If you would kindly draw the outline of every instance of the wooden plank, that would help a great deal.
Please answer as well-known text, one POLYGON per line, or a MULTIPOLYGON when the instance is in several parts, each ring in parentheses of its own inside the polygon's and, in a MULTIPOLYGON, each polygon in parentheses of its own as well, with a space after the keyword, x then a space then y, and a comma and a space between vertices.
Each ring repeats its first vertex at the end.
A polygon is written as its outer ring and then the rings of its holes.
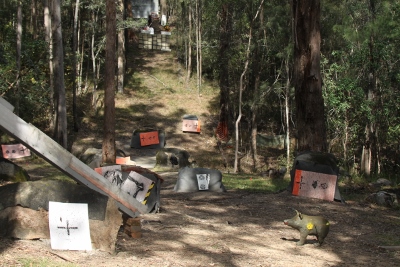
POLYGON ((13 106, 8 102, 4 99, 0 97, 0 104, 2 105, 11 111, 15 110, 14 109, 14 106, 13 106))
MULTIPOLYGON (((120 209, 124 212, 132 217, 136 217, 139 213, 147 213, 147 207, 118 188, 113 186, 103 177, 66 150, 56 142, 34 126, 25 122, 5 106, 0 103, 0 129, 17 139, 32 151, 39 155, 55 167, 59 169, 67 175, 79 182, 100 193, 107 195, 116 200, 120 209)), ((5 100, 0 97, 0 100, 5 100)))

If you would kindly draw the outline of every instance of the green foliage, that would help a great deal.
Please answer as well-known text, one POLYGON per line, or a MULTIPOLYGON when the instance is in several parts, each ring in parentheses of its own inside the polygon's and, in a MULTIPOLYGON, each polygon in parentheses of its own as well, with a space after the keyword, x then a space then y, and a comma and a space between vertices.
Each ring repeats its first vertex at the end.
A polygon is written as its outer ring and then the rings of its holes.
POLYGON ((364 144, 365 134, 365 128, 367 124, 373 125, 374 144, 372 149, 385 148, 386 152, 380 155, 380 170, 376 158, 373 163, 373 172, 385 172, 399 165, 399 160, 388 160, 392 157, 387 153, 393 145, 398 144, 399 129, 397 126, 400 122, 398 118, 400 100, 398 90, 399 79, 398 75, 400 51, 398 47, 399 25, 398 13, 399 7, 399 1, 383 1, 375 2, 375 9, 371 9, 368 1, 346 1, 339 4, 335 1, 325 1, 320 4, 324 7, 322 16, 330 18, 339 17, 336 21, 329 20, 329 28, 324 30, 330 36, 323 36, 323 40, 329 40, 330 49, 323 54, 322 67, 324 86, 324 95, 326 110, 328 136, 331 146, 331 150, 339 155, 339 159, 347 161, 343 165, 348 167, 356 161, 364 144), (376 81, 371 81, 371 77, 376 77, 376 81), (393 26, 388 28, 388 24, 393 26))

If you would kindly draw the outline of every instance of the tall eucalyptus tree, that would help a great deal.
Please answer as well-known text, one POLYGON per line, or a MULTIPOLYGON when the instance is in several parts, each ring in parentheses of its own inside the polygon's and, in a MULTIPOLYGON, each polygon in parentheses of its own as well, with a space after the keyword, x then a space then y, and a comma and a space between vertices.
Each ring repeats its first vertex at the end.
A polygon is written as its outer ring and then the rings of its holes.
POLYGON ((54 82, 55 94, 55 117, 54 140, 60 144, 63 147, 67 149, 67 138, 68 134, 67 129, 67 118, 65 86, 64 77, 64 59, 62 31, 61 12, 61 0, 55 0, 52 4, 52 32, 54 48, 53 53, 54 82))
POLYGON ((299 151, 314 151, 327 152, 326 130, 324 112, 324 100, 322 96, 322 78, 320 68, 320 45, 321 41, 320 30, 320 0, 292 0, 292 8, 294 39, 294 78, 297 122, 298 146, 299 151))
POLYGON ((105 83, 104 106, 104 123, 103 127, 104 133, 102 147, 102 162, 108 164, 114 164, 116 159, 115 136, 115 94, 116 90, 115 81, 115 63, 116 41, 116 5, 114 0, 106 0, 106 46, 105 69, 105 73, 104 77, 105 83))

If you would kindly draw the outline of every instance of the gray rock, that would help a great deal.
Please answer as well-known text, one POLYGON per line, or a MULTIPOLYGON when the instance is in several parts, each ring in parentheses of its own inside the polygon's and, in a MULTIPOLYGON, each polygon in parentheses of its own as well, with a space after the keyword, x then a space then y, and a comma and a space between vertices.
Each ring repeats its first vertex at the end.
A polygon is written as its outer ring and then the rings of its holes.
POLYGON ((380 191, 370 195, 367 197, 367 201, 371 203, 374 203, 381 206, 394 207, 398 206, 398 201, 397 196, 396 194, 384 191, 380 191))
POLYGON ((222 173, 217 170, 208 169, 204 168, 192 168, 186 167, 179 170, 177 183, 175 185, 174 190, 178 192, 195 192, 200 191, 198 185, 197 174, 209 174, 210 176, 209 185, 208 183, 209 188, 208 191, 221 192, 227 192, 222 182, 222 173))
POLYGON ((4 158, 0 157, 0 180, 10 181, 15 182, 20 182, 29 181, 30 177, 26 171, 22 168, 10 161, 4 158))
POLYGON ((56 180, 40 180, 38 181, 34 181, 9 184, 0 187, 0 210, 9 207, 13 207, 17 205, 35 210, 43 209, 48 211, 48 205, 49 201, 69 203, 88 203, 89 215, 90 219, 104 220, 105 213, 108 197, 96 192, 85 186, 76 184, 75 182, 56 180))
POLYGON ((102 149, 90 148, 89 148, 80 156, 80 160, 93 169, 96 168, 101 167, 102 159, 102 149))
MULTIPOLYGON (((19 206, 12 207, 9 207, 0 211, 0 236, 11 238, 26 239, 50 239, 48 211, 41 209, 37 211, 32 209, 19 206)), ((92 248, 111 253, 115 253, 115 246, 119 229, 122 224, 122 214, 118 211, 118 207, 113 199, 110 199, 107 204, 105 214, 104 220, 97 220, 89 219, 90 235, 92 244, 92 248)))
POLYGON ((156 156, 156 166, 159 167, 176 167, 181 168, 186 167, 191 165, 189 161, 190 156, 188 152, 184 150, 182 150, 175 148, 163 148, 165 149, 158 150, 156 156))
POLYGON ((392 182, 384 178, 379 178, 378 180, 377 178, 376 184, 378 184, 384 186, 388 186, 392 185, 392 182))

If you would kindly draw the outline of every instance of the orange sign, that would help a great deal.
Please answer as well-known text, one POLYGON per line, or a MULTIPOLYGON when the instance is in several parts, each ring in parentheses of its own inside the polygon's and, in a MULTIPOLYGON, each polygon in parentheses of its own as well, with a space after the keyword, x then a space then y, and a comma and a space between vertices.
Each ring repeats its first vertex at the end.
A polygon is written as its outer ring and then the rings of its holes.
POLYGON ((14 144, 12 145, 1 145, 2 147, 3 157, 7 159, 15 159, 30 156, 31 154, 30 150, 23 145, 21 144, 14 144))
POLYGON ((198 120, 191 120, 183 119, 182 130, 182 131, 189 132, 200 132, 200 121, 198 120))
POLYGON ((123 165, 136 165, 136 163, 135 162, 131 160, 130 156, 126 157, 116 158, 116 164, 123 165))
POLYGON ((152 132, 144 132, 139 134, 140 138, 140 142, 141 146, 147 146, 155 144, 159 144, 159 142, 158 131, 154 131, 152 132))
POLYGON ((301 170, 296 170, 294 179, 292 195, 303 196, 322 199, 326 200, 333 201, 336 187, 337 177, 336 175, 325 174, 301 170))

